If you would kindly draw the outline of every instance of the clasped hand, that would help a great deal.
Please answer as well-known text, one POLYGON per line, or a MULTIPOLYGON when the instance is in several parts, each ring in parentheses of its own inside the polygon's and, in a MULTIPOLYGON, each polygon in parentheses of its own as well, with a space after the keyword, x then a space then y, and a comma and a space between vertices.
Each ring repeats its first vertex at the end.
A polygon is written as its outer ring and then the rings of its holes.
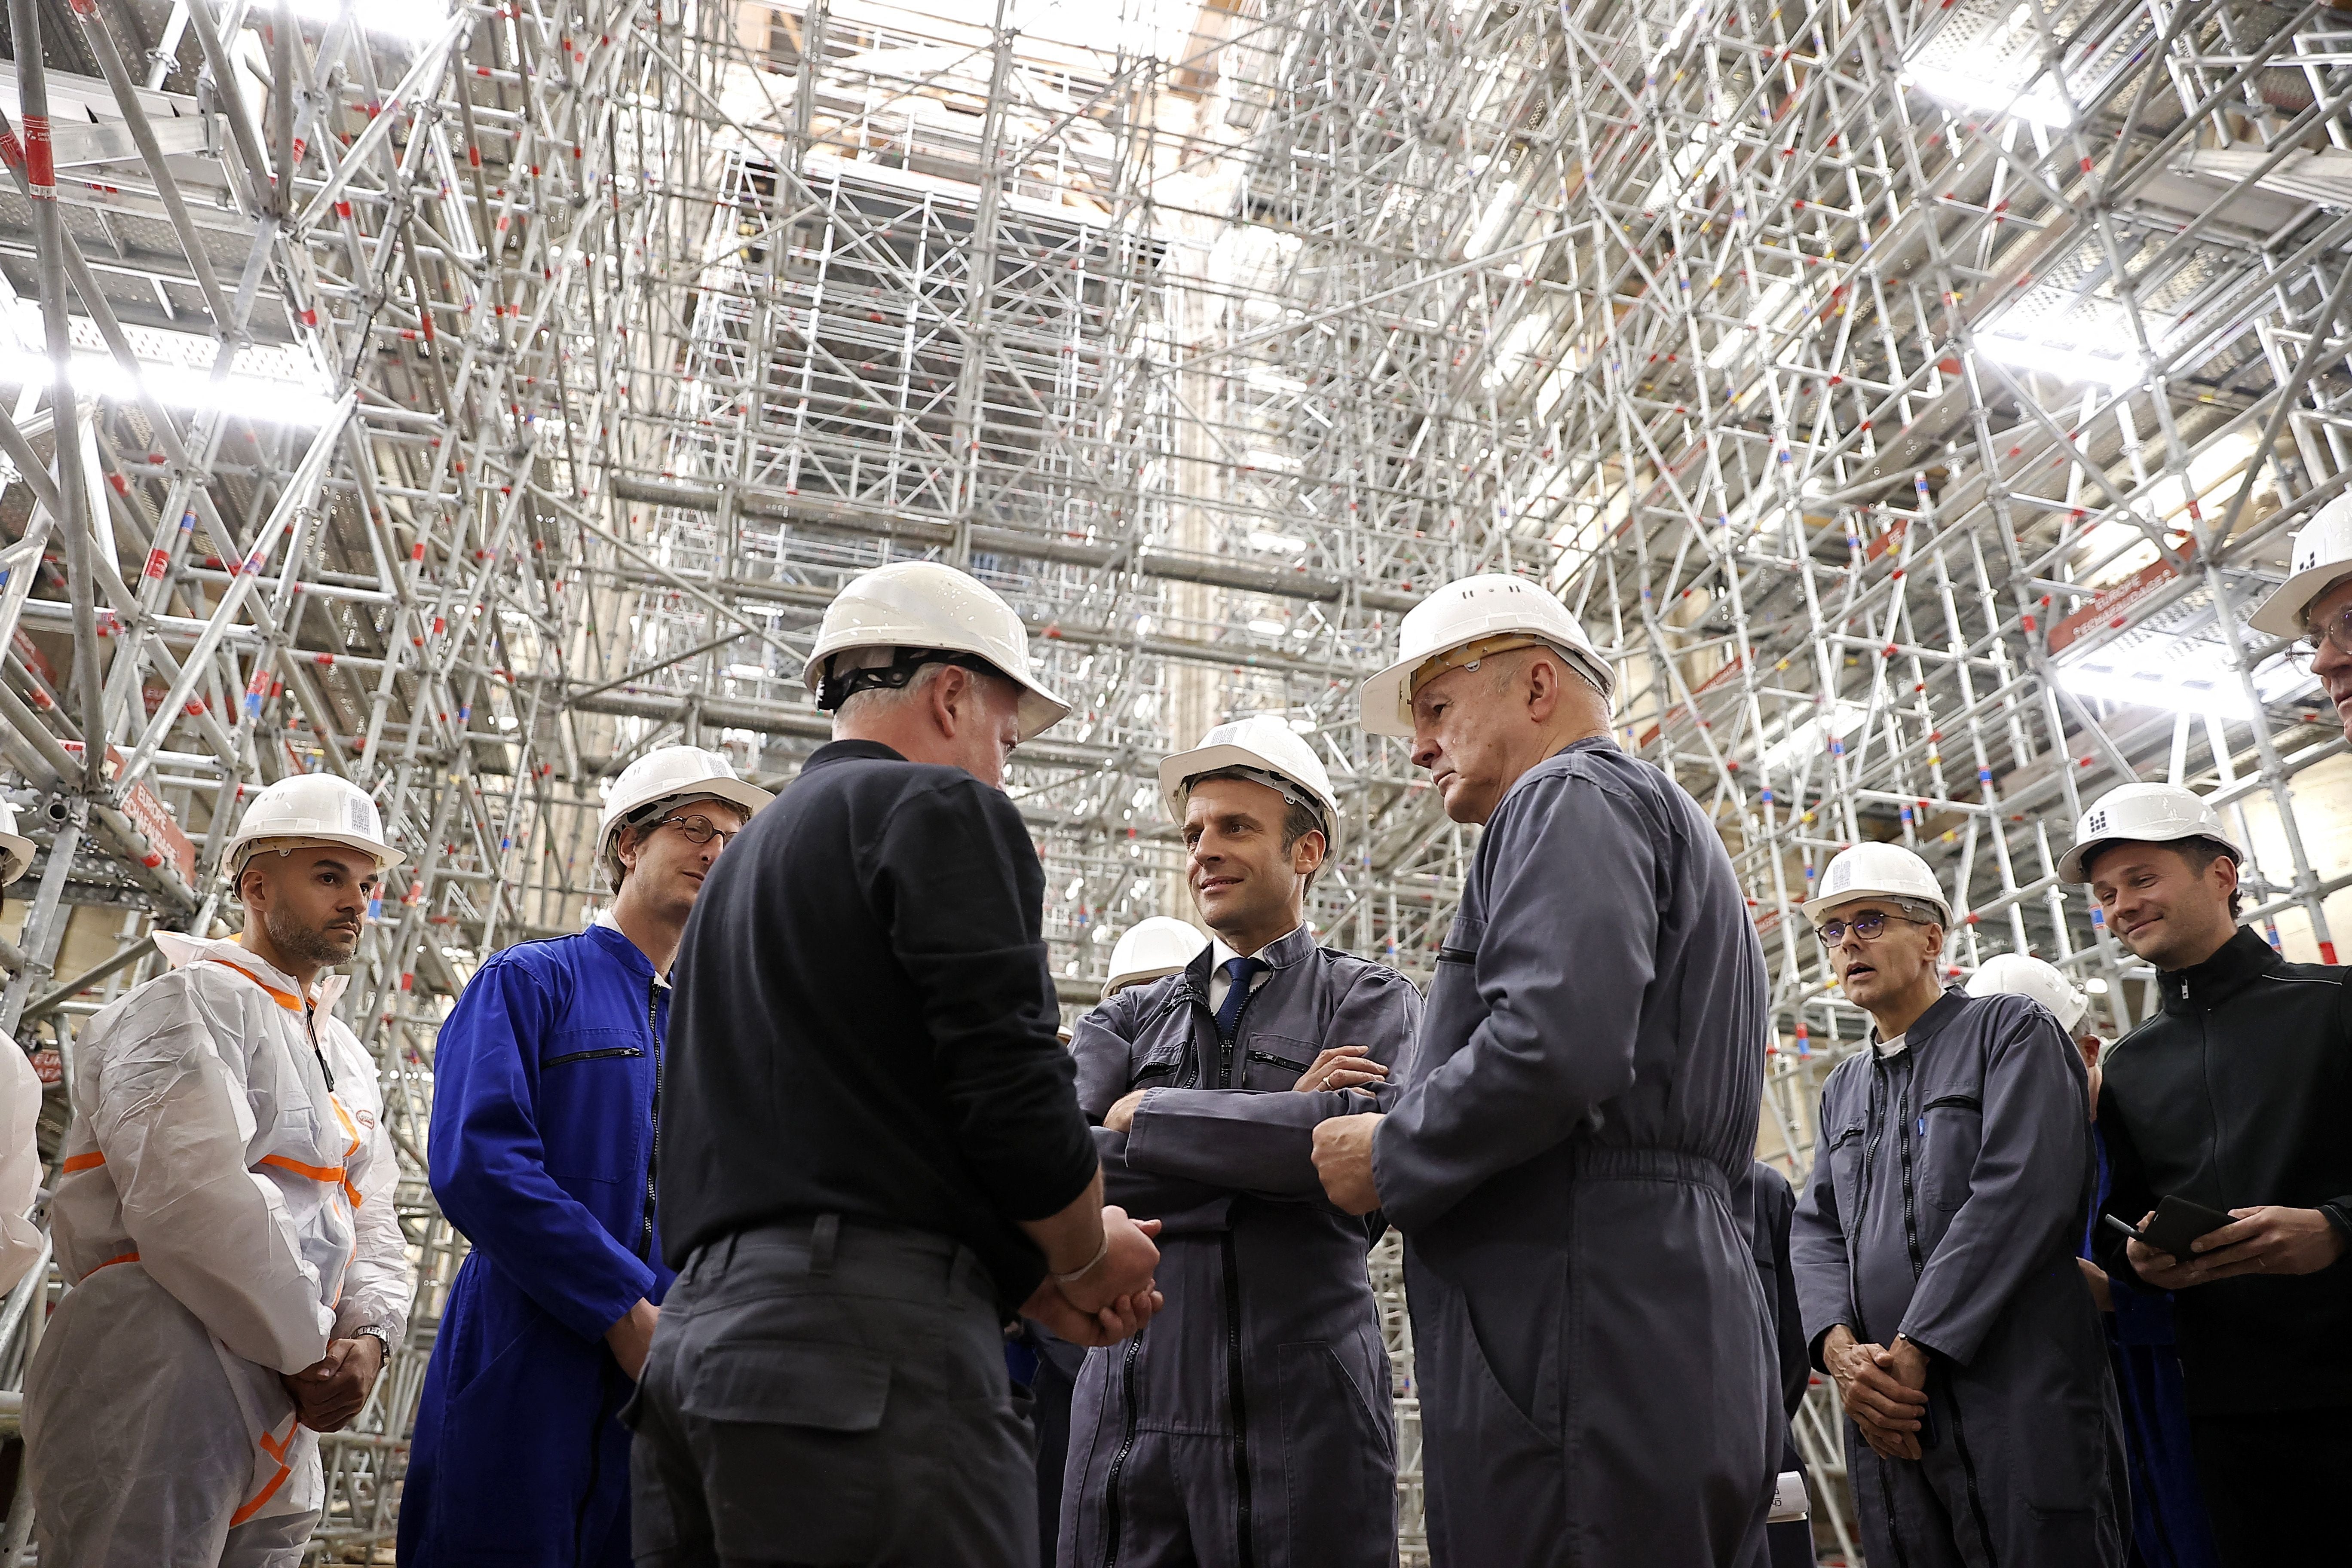
POLYGON ((1152 1239, 1161 1228, 1160 1220, 1134 1221, 1118 1205, 1106 1205, 1102 1211, 1103 1233, 1109 1245, 1099 1258, 1075 1279, 1065 1282, 1048 1274, 1022 1309, 1022 1315, 1039 1322, 1060 1338, 1081 1346, 1098 1347, 1117 1343, 1136 1334, 1165 1302, 1153 1282, 1160 1252, 1152 1239))
POLYGON ((299 1424, 320 1433, 341 1431, 363 1407, 382 1367, 382 1345, 371 1335, 331 1341, 324 1358, 298 1373, 279 1374, 281 1384, 295 1403, 299 1424))
POLYGON ((1919 1436, 1928 1403, 1925 1390, 1928 1363, 1925 1351, 1899 1335, 1891 1348, 1859 1340, 1843 1324, 1831 1330, 1823 1343, 1822 1359, 1838 1389, 1843 1405, 1873 1451, 1884 1458, 1916 1460, 1923 1457, 1919 1436))

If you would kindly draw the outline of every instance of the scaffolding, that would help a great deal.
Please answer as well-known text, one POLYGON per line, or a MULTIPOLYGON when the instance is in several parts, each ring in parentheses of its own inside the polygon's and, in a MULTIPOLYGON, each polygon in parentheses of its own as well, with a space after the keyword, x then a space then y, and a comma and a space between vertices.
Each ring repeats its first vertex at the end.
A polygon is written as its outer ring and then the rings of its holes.
MULTIPOLYGON (((1330 767, 1344 825, 1311 913, 1323 939, 1427 977, 1472 851, 1397 744, 1357 724, 1355 685, 1429 587, 1477 570, 1539 576, 1617 663, 1621 742, 1675 774, 1718 824, 1751 899, 1771 969, 1775 1018, 1761 1152, 1803 1181, 1819 1080, 1862 1032, 1790 913, 1831 854, 1865 837, 1917 848, 1960 910, 1955 976, 1998 952, 2036 952, 2084 982, 2111 1033, 2146 1016, 2149 978, 2053 872, 2084 801, 2129 778, 2173 778, 2211 795, 2251 845, 2249 920, 2293 955, 2332 960, 2352 863, 2346 742, 2304 665, 2246 621, 2309 515, 2351 483, 2352 22, 2330 6, 2218 0, 10 0, 0 228, 0 767, 42 854, 0 916, 0 1022, 58 1077, 81 1019, 158 967, 147 933, 222 919, 216 856, 238 799, 291 771, 333 770, 372 791, 409 861, 371 927, 344 1010, 380 1059, 421 1288, 412 1331, 355 1431, 329 1440, 328 1553, 387 1541, 423 1363, 462 1248, 421 1180, 436 1025, 482 956, 508 942, 578 929, 599 893, 589 859, 601 784, 647 747, 686 739, 776 784, 829 732, 799 678, 816 619, 849 575, 894 558, 946 559, 998 587, 1030 625, 1036 673, 1076 705, 1009 781, 1048 867, 1047 939, 1066 1005, 1093 1002, 1115 937, 1143 915, 1187 910, 1156 760, 1228 716, 1280 712, 1330 767)), ((1406 1558, 1421 1554, 1409 1339, 1391 1258, 1374 1259, 1399 1379, 1406 1558)), ((1818 1390, 1800 1433, 1823 1486, 1821 1537, 1852 1560, 1833 1416, 1818 1390)), ((0 1384, 15 1387, 53 1279, 0 1308, 0 1384)))

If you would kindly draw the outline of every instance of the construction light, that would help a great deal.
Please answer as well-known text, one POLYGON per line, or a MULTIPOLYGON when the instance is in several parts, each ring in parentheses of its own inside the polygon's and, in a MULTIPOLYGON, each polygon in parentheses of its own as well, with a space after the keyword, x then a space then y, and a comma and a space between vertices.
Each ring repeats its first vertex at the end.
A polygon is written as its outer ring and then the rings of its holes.
MULTIPOLYGON (((295 345, 250 345, 240 352, 226 377, 216 386, 212 374, 219 344, 207 335, 123 323, 121 329, 139 367, 135 376, 115 358, 89 318, 72 317, 68 334, 73 349, 68 366, 74 393, 128 403, 144 392, 166 406, 185 409, 226 408, 264 423, 314 426, 326 421, 335 406, 330 379, 304 349, 295 345)), ((58 378, 47 352, 40 310, 33 301, 20 300, 0 319, 0 384, 50 386, 58 378)))

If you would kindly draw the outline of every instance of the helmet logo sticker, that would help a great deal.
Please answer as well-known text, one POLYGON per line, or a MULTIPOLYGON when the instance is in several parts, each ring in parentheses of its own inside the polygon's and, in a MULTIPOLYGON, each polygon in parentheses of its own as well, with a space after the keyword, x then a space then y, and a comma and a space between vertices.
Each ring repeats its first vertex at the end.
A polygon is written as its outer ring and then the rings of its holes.
POLYGON ((2105 811, 2101 810, 2092 813, 2088 824, 2088 831, 2094 835, 2105 833, 2106 825, 2105 811))

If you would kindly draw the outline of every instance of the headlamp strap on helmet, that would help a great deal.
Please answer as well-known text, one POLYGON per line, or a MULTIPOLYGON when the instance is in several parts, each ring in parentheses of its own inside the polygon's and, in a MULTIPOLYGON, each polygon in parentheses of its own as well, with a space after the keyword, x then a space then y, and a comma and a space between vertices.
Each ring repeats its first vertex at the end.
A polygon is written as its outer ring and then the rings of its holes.
POLYGON ((1423 685, 1451 668, 1475 670, 1486 658, 1507 652, 1536 647, 1550 647, 1554 646, 1549 639, 1518 632, 1507 632, 1489 636, 1432 656, 1412 671, 1405 686, 1404 697, 1408 702, 1423 685))
POLYGON ((903 647, 892 649, 889 663, 844 670, 839 668, 840 657, 829 660, 821 680, 816 707, 823 711, 835 711, 852 696, 867 689, 903 689, 926 664, 950 663, 984 674, 1001 674, 993 664, 977 655, 959 651, 903 647))

